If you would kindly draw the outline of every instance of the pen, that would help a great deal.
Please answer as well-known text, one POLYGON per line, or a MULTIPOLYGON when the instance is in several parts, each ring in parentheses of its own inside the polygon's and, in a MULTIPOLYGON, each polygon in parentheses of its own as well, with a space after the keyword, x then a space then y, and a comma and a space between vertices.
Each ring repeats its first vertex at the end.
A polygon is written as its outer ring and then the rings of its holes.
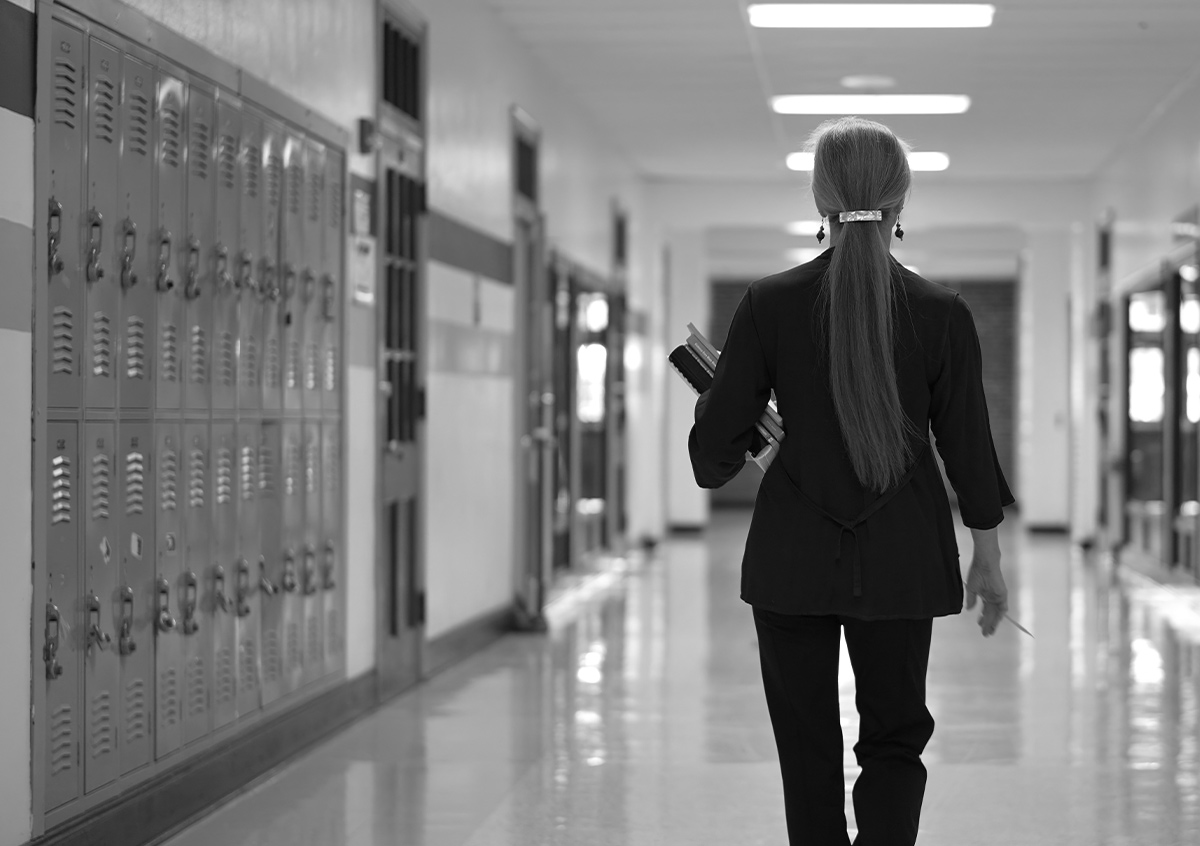
POLYGON ((1031 632, 1024 627, 1018 622, 1006 613, 1004 616, 1011 623, 1021 631, 1028 635, 1032 638, 1034 637, 1031 632))

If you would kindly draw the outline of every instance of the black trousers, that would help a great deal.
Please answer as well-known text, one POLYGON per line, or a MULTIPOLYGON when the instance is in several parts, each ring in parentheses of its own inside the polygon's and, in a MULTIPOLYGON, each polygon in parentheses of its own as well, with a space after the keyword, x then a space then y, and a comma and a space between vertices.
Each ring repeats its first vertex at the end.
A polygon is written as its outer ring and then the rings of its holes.
POLYGON ((852 791, 858 834, 853 846, 910 846, 915 843, 927 774, 920 757, 935 727, 925 702, 932 619, 865 621, 845 617, 787 615, 754 608, 766 697, 781 764, 790 846, 848 846, 838 683, 840 631, 843 627, 856 682, 856 703, 860 716, 860 734, 854 750, 861 772, 852 791))

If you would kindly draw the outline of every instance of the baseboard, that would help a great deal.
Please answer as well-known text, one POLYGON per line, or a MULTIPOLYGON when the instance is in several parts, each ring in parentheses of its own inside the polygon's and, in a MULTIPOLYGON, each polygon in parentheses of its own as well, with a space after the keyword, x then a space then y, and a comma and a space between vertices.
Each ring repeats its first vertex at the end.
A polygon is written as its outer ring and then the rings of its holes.
POLYGON ((1029 533, 1044 534, 1068 534, 1071 528, 1065 524, 1049 523, 1027 523, 1023 526, 1029 533))
POLYGON ((691 524, 671 523, 668 528, 669 534, 675 536, 688 536, 702 534, 708 526, 701 524, 691 524))
POLYGON ((429 641, 425 648, 422 665, 422 678, 427 679, 489 645, 514 629, 513 610, 508 607, 485 614, 429 641))
POLYGON ((238 792, 247 785, 369 712, 377 703, 377 686, 374 672, 339 685, 256 725, 252 730, 231 738, 229 742, 203 753, 177 768, 80 818, 72 820, 30 842, 29 846, 93 846, 97 844, 119 844, 129 846, 158 842, 238 792))

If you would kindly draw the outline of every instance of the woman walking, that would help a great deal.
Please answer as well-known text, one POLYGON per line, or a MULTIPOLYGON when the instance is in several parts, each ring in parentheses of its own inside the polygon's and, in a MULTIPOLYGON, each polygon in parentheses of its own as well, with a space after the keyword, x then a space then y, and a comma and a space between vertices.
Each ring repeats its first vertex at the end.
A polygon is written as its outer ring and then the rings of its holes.
POLYGON ((991 635, 1008 606, 996 529, 1013 498, 995 456, 981 377, 981 354, 972 314, 960 296, 903 268, 889 253, 892 235, 904 237, 899 217, 911 184, 906 145, 882 124, 853 117, 824 123, 816 132, 812 186, 817 208, 829 225, 830 249, 809 263, 753 283, 738 307, 710 390, 700 397, 688 446, 697 483, 716 488, 737 475, 758 438, 754 425, 774 391, 788 434, 761 483, 742 565, 741 596, 753 607, 767 702, 780 757, 789 840, 793 846, 848 846, 837 678, 840 634, 843 630, 856 681, 860 734, 854 749, 861 771, 853 790, 858 846, 905 846, 915 843, 927 772, 919 758, 935 727, 924 699, 933 618, 961 612, 963 591, 952 513, 928 436, 931 428, 975 547, 966 585, 968 609, 982 598, 981 633, 991 635))

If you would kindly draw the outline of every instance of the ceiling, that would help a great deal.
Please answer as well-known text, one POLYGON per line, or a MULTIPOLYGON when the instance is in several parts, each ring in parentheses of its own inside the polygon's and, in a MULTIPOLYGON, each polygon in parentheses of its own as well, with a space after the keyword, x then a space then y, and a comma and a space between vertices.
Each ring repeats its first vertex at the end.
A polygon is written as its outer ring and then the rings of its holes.
POLYGON ((744 0, 487 0, 518 37, 647 177, 664 179, 773 180, 785 172, 784 157, 798 148, 822 118, 774 115, 767 98, 790 93, 848 93, 839 83, 847 75, 884 74, 897 80, 888 93, 967 94, 974 101, 964 115, 880 117, 918 149, 944 151, 952 158, 950 170, 921 179, 1078 179, 1094 173, 1110 155, 1130 142, 1158 105, 1200 67, 1200 0, 991 0, 998 10, 992 28, 971 30, 763 30, 747 26, 744 0))

